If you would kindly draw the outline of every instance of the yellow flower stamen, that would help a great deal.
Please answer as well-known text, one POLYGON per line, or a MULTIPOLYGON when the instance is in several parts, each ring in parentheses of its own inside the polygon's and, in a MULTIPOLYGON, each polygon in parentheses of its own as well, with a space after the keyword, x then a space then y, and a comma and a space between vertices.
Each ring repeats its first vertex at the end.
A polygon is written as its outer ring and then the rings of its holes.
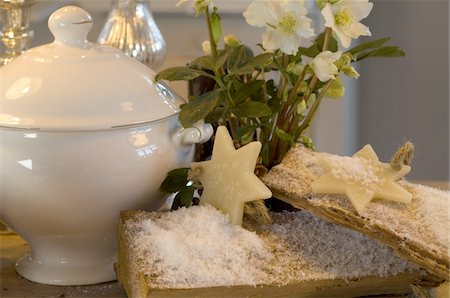
POLYGON ((291 34, 295 33, 295 29, 297 25, 298 20, 297 19, 294 15, 290 14, 285 14, 280 18, 277 26, 276 27, 280 33, 287 35, 291 35, 291 34))
POLYGON ((336 24, 340 26, 347 27, 351 25, 353 21, 353 17, 349 9, 348 8, 344 8, 337 12, 335 16, 335 20, 336 24))

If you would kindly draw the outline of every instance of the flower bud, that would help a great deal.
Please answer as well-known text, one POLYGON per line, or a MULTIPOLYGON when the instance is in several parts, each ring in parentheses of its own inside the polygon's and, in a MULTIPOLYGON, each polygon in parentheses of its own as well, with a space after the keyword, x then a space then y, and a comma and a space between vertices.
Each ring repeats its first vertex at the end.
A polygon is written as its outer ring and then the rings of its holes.
POLYGON ((343 73, 349 77, 351 77, 357 79, 358 79, 360 75, 355 69, 355 68, 349 65, 346 65, 341 68, 341 69, 343 73))
POLYGON ((242 44, 238 37, 232 34, 228 34, 224 36, 224 42, 226 46, 231 48, 236 47, 242 44))
POLYGON ((205 55, 211 55, 211 45, 209 40, 205 40, 202 44, 202 49, 205 55))
POLYGON ((193 4, 193 9, 198 13, 200 13, 204 11, 206 7, 210 6, 211 0, 195 0, 193 4))
POLYGON ((293 62, 294 63, 291 63, 287 66, 286 71, 295 75, 300 76, 303 71, 305 67, 305 65, 301 64, 302 63, 297 64, 293 62))
POLYGON ((297 114, 302 115, 303 113, 307 108, 305 100, 301 100, 301 101, 297 106, 297 114))
POLYGON ((343 97, 345 94, 345 87, 342 82, 342 81, 339 76, 332 82, 332 83, 330 87, 324 95, 330 98, 334 98, 337 99, 343 97))
POLYGON ((354 60, 354 58, 352 54, 350 53, 346 53, 342 55, 340 59, 335 62, 335 65, 339 68, 341 68, 346 65, 350 65, 354 60))
POLYGON ((304 81, 302 81, 298 89, 298 92, 301 93, 306 93, 308 89, 309 88, 307 83, 304 81))

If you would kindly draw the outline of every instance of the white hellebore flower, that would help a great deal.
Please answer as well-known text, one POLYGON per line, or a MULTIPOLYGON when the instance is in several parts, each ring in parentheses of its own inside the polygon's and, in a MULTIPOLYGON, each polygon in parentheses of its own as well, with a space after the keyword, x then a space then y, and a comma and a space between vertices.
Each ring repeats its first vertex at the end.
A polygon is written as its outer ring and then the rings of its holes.
POLYGON ((373 4, 368 1, 370 0, 342 0, 334 4, 327 3, 321 12, 325 19, 325 26, 332 28, 339 38, 343 47, 347 48, 351 45, 351 40, 357 38, 362 35, 367 36, 372 36, 369 28, 359 22, 368 16, 372 10, 373 4))
POLYGON ((340 51, 334 53, 330 51, 324 51, 317 55, 309 64, 312 69, 317 77, 320 81, 325 82, 331 79, 335 79, 338 73, 338 69, 334 62, 341 58, 342 52, 340 51))
POLYGON ((247 8, 243 14, 248 24, 252 26, 261 27, 267 27, 263 35, 263 47, 270 51, 274 51, 278 49, 287 54, 296 54, 303 38, 309 38, 314 36, 314 32, 311 26, 312 20, 306 16, 307 10, 304 6, 304 0, 254 0, 247 8))

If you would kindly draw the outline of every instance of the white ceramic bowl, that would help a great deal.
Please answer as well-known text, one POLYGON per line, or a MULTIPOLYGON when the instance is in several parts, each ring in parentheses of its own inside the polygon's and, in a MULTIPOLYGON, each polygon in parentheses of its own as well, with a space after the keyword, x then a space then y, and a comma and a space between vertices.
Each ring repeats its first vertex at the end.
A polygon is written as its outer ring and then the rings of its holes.
POLYGON ((189 164, 194 152, 193 144, 206 141, 212 135, 212 127, 202 124, 184 130, 179 124, 177 115, 179 100, 168 88, 153 81, 155 73, 120 52, 88 43, 85 38, 92 22, 86 12, 76 7, 65 7, 55 12, 49 20, 49 25, 56 39, 54 43, 30 50, 0 70, 0 218, 21 235, 31 245, 32 253, 23 257, 16 265, 17 271, 27 279, 41 283, 59 285, 78 285, 99 283, 116 279, 112 264, 117 260, 116 223, 121 210, 138 209, 155 210, 163 204, 165 197, 157 190, 169 170, 189 164))

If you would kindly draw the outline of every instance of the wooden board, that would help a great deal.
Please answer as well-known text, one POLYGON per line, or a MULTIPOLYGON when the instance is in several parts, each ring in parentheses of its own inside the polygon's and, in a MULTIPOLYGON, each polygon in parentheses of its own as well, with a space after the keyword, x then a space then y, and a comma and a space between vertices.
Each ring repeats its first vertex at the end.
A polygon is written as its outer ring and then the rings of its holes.
POLYGON ((136 259, 129 246, 130 243, 129 234, 126 228, 126 222, 137 220, 135 211, 121 213, 119 228, 119 261, 116 267, 118 277, 129 297, 349 297, 387 294, 400 296, 411 293, 411 284, 414 283, 424 287, 434 287, 441 283, 441 279, 428 275, 423 275, 423 272, 412 272, 402 273, 395 276, 383 277, 366 276, 361 278, 344 280, 345 279, 323 280, 318 280, 298 283, 280 287, 276 285, 246 286, 219 287, 203 288, 181 289, 162 289, 148 288, 150 283, 146 276, 136 270, 133 263, 136 259))
MULTIPOLYGON (((416 198, 408 205, 384 201, 374 201, 367 207, 369 214, 360 217, 345 197, 341 196, 313 194, 310 184, 319 177, 317 173, 317 164, 312 157, 312 151, 297 146, 291 150, 283 162, 271 170, 267 175, 262 178, 265 183, 272 191, 274 197, 295 207, 312 213, 323 219, 352 229, 362 233, 392 248, 401 256, 421 266, 437 276, 448 281, 450 276, 449 259, 448 250, 442 247, 437 236, 430 237, 430 242, 416 241, 425 234, 430 235, 434 232, 424 227, 423 219, 419 215, 425 211, 421 210, 416 198), (424 231, 417 230, 415 235, 410 235, 403 231, 396 231, 392 226, 400 225, 406 228, 413 225, 417 228, 421 227, 424 231), (392 211, 393 215, 385 222, 381 222, 371 210, 380 210, 380 214, 392 211), (413 216, 408 217, 409 213, 413 216)), ((410 191, 414 191, 414 187, 422 187, 404 181, 403 186, 410 191)), ((431 205, 434 204, 434 197, 420 199, 431 205)))

